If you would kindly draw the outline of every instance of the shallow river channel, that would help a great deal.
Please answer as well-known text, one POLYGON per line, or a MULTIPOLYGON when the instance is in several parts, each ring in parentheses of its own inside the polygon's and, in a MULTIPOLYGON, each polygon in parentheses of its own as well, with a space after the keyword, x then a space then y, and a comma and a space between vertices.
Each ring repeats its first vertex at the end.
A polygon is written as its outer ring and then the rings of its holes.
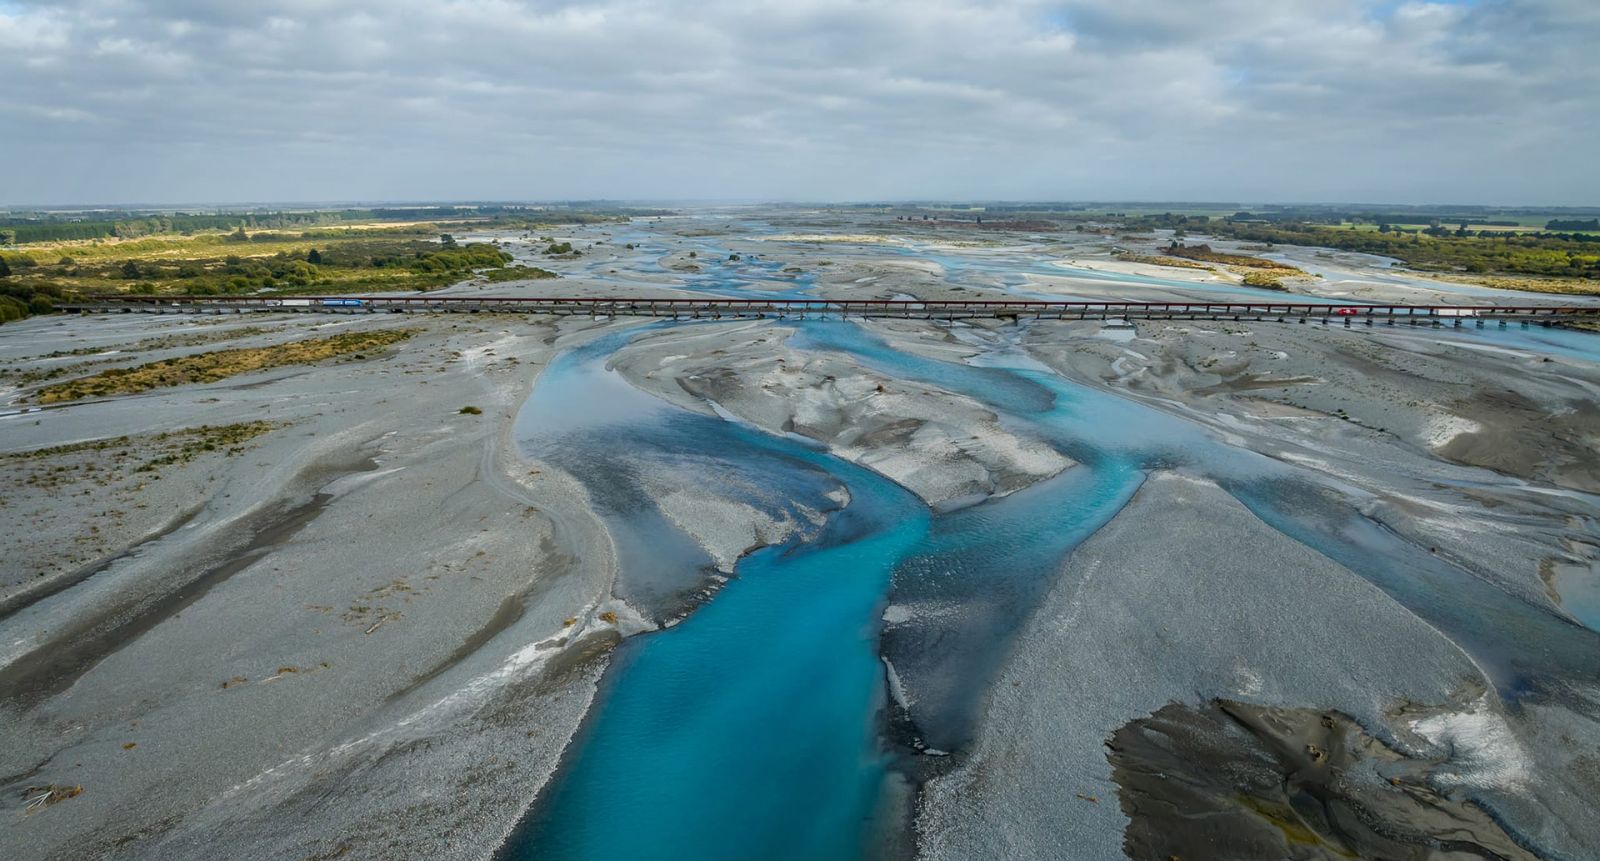
POLYGON ((605 364, 639 329, 610 334, 566 353, 549 367, 520 416, 517 433, 528 454, 558 464, 583 480, 618 542, 621 596, 639 605, 668 604, 703 582, 711 560, 652 505, 645 484, 659 470, 685 470, 758 508, 827 514, 818 527, 742 558, 730 580, 674 626, 624 641, 603 681, 597 707, 505 854, 513 858, 720 857, 810 858, 866 856, 905 826, 904 783, 894 763, 909 752, 886 718, 894 670, 943 680, 914 709, 916 745, 934 751, 969 740, 982 696, 1017 626, 1050 586, 1066 555, 1125 506, 1152 469, 1179 469, 1217 481, 1269 525, 1360 574, 1458 643, 1511 701, 1542 677, 1600 681, 1600 637, 1485 583, 1361 515, 1345 489, 1316 473, 1225 444, 1195 423, 1065 380, 1003 343, 964 363, 933 360, 894 350, 856 322, 801 321, 791 347, 844 353, 875 371, 968 395, 1055 446, 1080 464, 1028 490, 941 515, 889 480, 807 444, 674 407, 632 387, 605 364), (963 608, 956 619, 881 635, 883 610, 890 601, 933 596, 963 608))

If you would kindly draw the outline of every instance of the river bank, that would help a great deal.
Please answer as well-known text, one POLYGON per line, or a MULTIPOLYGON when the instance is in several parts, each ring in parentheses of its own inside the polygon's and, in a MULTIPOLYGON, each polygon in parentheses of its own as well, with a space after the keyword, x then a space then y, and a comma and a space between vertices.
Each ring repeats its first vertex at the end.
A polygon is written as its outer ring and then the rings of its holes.
MULTIPOLYGON (((609 541, 569 477, 518 457, 509 437, 511 418, 550 355, 593 323, 482 319, 420 321, 423 331, 394 351, 335 364, 279 369, 224 381, 5 417, 7 451, 30 451, 67 441, 127 438, 134 449, 168 429, 260 418, 273 427, 232 454, 219 450, 145 471, 104 458, 96 472, 110 482, 50 471, 73 454, 30 456, 34 470, 58 479, 9 488, 6 507, 28 513, 43 547, 88 546, 111 561, 36 578, 28 555, 7 558, 8 583, 61 580, 52 590, 22 591, 4 619, 4 806, 17 819, 3 841, 29 857, 311 855, 319 853, 419 851, 430 832, 445 857, 474 857, 490 850, 537 792, 587 707, 605 653, 627 626, 607 621, 613 570, 609 541), (69 801, 25 814, 30 787, 82 787, 69 801), (477 844, 450 832, 471 821, 477 844), (317 800, 331 791, 345 800, 331 807, 317 800)), ((208 330, 204 320, 72 320, 64 332, 106 348, 208 330)), ((7 349, 26 356, 60 349, 59 321, 42 318, 8 328, 7 349)), ((251 319, 251 344, 304 335, 305 320, 251 319)), ((341 328, 397 325, 390 319, 317 322, 341 328)))

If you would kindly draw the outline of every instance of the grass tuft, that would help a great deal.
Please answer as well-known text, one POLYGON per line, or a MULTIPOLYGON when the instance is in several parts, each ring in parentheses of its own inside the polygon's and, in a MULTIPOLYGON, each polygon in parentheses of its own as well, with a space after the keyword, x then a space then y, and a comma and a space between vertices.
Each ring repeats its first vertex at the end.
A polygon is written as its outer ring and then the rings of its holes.
POLYGON ((42 388, 36 394, 37 401, 44 404, 132 393, 185 384, 213 382, 241 374, 288 365, 309 364, 337 356, 359 353, 404 341, 414 334, 415 330, 399 329, 347 333, 319 339, 311 339, 258 348, 240 348, 172 358, 129 368, 109 369, 90 376, 67 381, 42 388))

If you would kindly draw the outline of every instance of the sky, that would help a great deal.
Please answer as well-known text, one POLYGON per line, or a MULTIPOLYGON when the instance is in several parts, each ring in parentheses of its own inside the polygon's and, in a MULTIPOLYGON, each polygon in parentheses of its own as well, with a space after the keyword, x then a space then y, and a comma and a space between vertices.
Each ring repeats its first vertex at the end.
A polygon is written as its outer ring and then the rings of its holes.
POLYGON ((782 0, 588 0, 579 3, 536 0, 0 0, 0 205, 445 200, 1162 200, 1600 205, 1600 0, 1483 0, 1445 3, 1384 0, 782 0))

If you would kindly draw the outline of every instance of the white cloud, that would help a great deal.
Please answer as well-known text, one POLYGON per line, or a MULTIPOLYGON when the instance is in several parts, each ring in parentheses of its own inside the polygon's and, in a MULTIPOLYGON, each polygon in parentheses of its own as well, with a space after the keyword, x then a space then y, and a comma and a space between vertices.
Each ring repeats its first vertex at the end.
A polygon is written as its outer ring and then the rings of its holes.
POLYGON ((1600 5, 1584 0, 1484 0, 1472 4, 1408 2, 1113 0, 928 0, 745 2, 438 0, 270 0, 242 5, 185 0, 11 1, 0 6, 0 156, 10 169, 0 202, 157 200, 640 197, 834 198, 963 197, 1423 200, 1594 203, 1600 196, 1590 150, 1600 125, 1600 5))

